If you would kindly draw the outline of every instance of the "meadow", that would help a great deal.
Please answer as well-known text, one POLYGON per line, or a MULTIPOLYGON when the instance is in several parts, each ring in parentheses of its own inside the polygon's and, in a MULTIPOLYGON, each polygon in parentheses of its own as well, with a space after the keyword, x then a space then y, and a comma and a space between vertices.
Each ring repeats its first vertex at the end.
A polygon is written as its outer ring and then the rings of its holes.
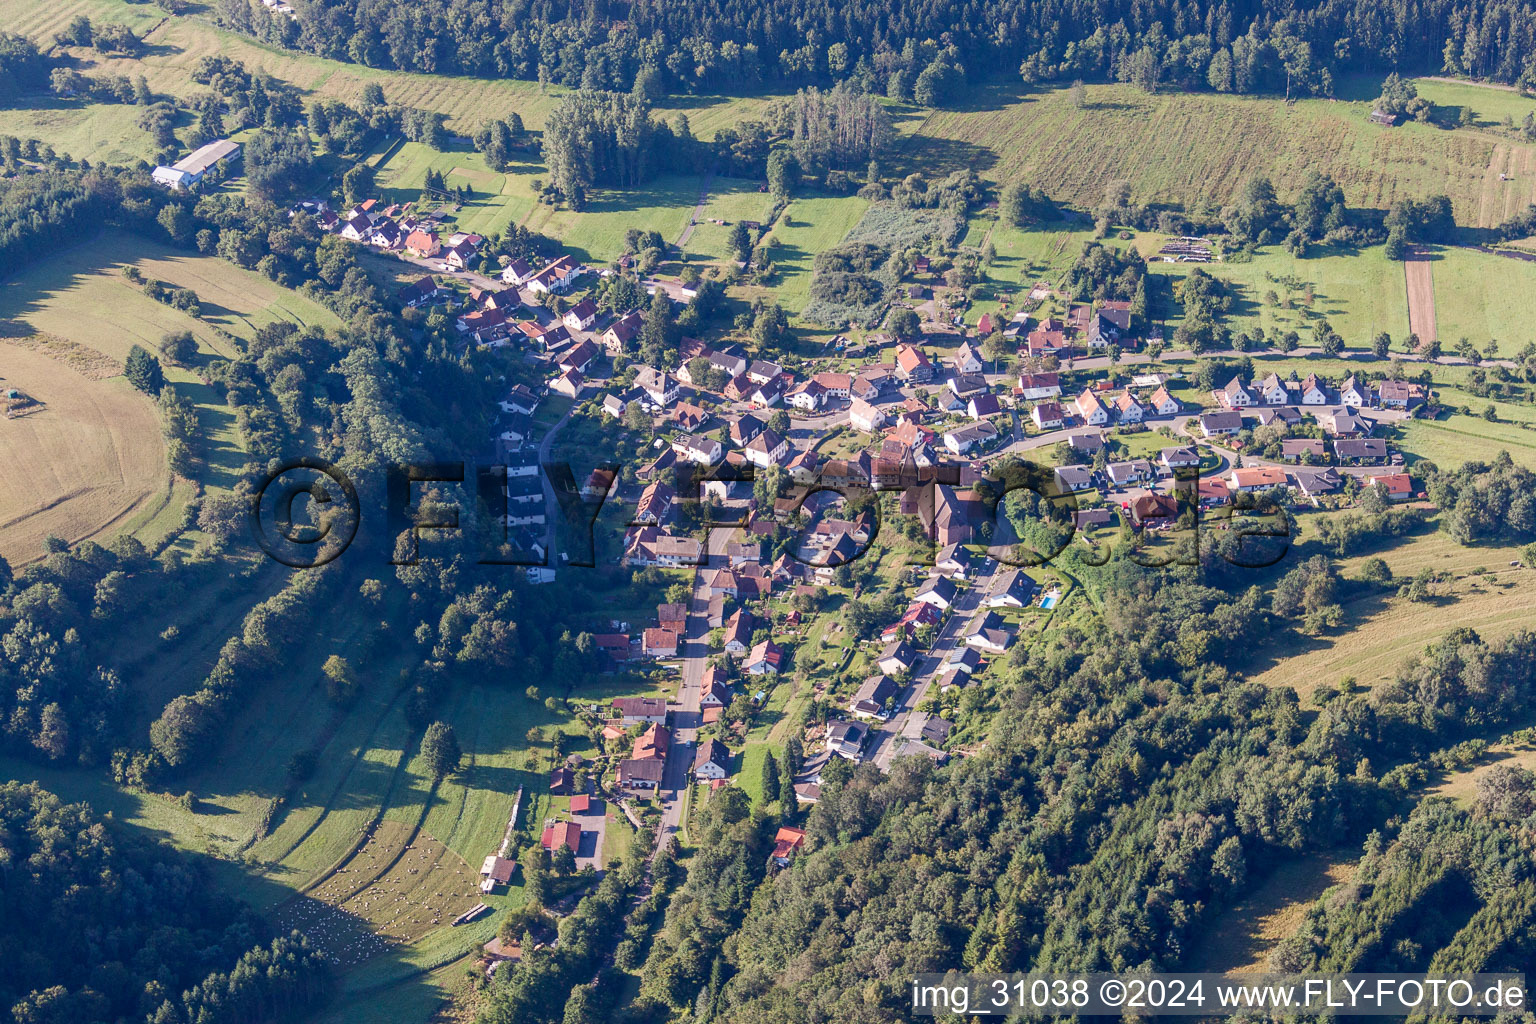
POLYGON ((1494 545, 1463 547, 1444 534, 1433 531, 1413 537, 1410 541, 1343 560, 1339 571, 1348 578, 1368 556, 1385 559, 1395 579, 1407 579, 1425 570, 1448 573, 1452 577, 1433 601, 1415 602, 1396 596, 1395 589, 1361 591, 1344 603, 1344 627, 1317 637, 1294 636, 1279 657, 1253 666, 1253 678, 1268 686, 1290 686, 1305 698, 1321 685, 1337 686, 1349 676, 1366 689, 1391 678, 1403 660, 1455 627, 1468 626, 1487 639, 1536 624, 1536 572, 1509 567, 1520 555, 1517 547, 1494 545))
MULTIPOLYGON (((0 319, 10 336, 41 336, 32 351, 54 356, 53 364, 39 364, 6 342, 0 352, 0 374, 50 403, 44 411, 7 425, 6 457, 45 461, 48 467, 10 477, 28 484, 11 490, 2 509, 8 555, 23 561, 36 556, 48 531, 75 540, 125 528, 152 545, 172 530, 190 493, 189 485, 174 485, 165 466, 157 412, 150 398, 137 394, 119 377, 122 363, 134 343, 153 351, 166 333, 189 330, 198 342, 197 362, 236 354, 231 338, 251 338, 258 327, 280 320, 334 327, 339 321, 323 307, 221 259, 196 255, 124 233, 108 232, 40 262, 0 284, 0 319), (130 264, 147 276, 196 291, 202 306, 200 319, 150 298, 121 273, 130 264), (72 363, 90 379, 72 382, 52 369, 72 363), (41 512, 35 524, 23 527, 21 517, 41 512), (111 410, 92 413, 92 403, 111 410)), ((198 408, 202 460, 198 481, 213 491, 232 486, 246 458, 236 437, 235 418, 219 392, 204 383, 192 367, 164 366, 167 381, 198 408)))

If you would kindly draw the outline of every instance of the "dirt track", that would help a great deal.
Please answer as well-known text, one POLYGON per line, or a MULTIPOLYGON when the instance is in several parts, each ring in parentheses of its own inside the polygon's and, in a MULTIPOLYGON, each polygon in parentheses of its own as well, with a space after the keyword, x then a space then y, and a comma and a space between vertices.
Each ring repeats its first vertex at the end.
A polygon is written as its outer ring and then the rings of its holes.
POLYGON ((1404 262, 1409 310, 1410 329, 1422 342, 1437 339, 1433 285, 1432 264, 1422 253, 1413 253, 1404 262))

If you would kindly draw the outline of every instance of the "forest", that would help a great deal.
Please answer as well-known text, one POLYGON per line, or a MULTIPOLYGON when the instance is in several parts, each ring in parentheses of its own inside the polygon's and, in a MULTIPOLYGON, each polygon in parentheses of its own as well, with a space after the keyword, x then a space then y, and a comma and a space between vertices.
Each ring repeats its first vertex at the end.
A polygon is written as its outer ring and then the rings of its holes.
POLYGON ((1079 78, 1130 81, 1152 90, 1162 87, 1246 93, 1328 94, 1335 70, 1441 71, 1512 82, 1536 80, 1536 24, 1523 0, 1432 1, 1407 7, 1371 0, 1333 0, 1304 8, 1266 0, 1238 3, 1115 0, 1088 8, 1059 0, 982 0, 902 0, 889 4, 836 4, 823 0, 715 0, 685 5, 559 0, 534 8, 508 0, 441 0, 405 6, 381 0, 294 0, 295 18, 274 17, 256 0, 218 0, 218 22, 268 43, 366 65, 430 73, 527 79, 585 89, 646 92, 729 91, 852 81, 863 91, 940 107, 963 97, 962 85, 1014 70, 1029 83, 1079 78))

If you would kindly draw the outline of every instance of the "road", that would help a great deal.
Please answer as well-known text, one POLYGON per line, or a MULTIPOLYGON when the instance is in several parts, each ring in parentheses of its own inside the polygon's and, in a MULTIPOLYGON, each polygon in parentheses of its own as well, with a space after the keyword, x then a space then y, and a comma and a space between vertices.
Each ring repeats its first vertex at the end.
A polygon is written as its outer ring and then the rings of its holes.
POLYGON ((708 585, 714 570, 728 565, 725 549, 736 534, 733 530, 718 529, 711 532, 705 566, 696 569, 685 641, 680 647, 682 676, 676 701, 670 706, 671 738, 660 794, 662 798, 662 820, 658 831, 656 854, 681 827, 701 719, 701 684, 710 652, 706 640, 709 629, 707 618, 709 595, 708 585))
POLYGON ((919 661, 913 682, 903 691, 896 711, 889 720, 872 731, 866 759, 874 761, 882 771, 888 771, 892 760, 897 754, 897 737, 918 738, 928 716, 915 710, 925 699, 930 688, 941 674, 944 661, 958 645, 965 627, 982 607, 985 600, 1007 574, 998 572, 999 563, 987 558, 984 570, 957 599, 944 626, 929 652, 919 661))

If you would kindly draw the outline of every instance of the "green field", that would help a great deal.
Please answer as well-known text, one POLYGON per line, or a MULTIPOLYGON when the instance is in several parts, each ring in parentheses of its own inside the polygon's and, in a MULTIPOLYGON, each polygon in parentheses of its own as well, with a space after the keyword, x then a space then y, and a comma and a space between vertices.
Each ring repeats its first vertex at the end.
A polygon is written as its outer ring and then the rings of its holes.
POLYGON ((777 278, 769 290, 785 309, 794 313, 802 311, 809 300, 810 276, 815 255, 836 245, 860 219, 868 205, 867 201, 856 197, 813 196, 796 197, 787 207, 766 239, 777 271, 777 278))
POLYGON ((718 261, 734 259, 734 254, 729 249, 729 238, 733 225, 743 220, 765 224, 772 210, 773 198, 767 193, 758 191, 758 183, 750 180, 715 177, 709 184, 709 197, 685 248, 687 253, 718 261), (711 220, 722 220, 725 224, 713 224, 711 220))
MULTIPOLYGON (((1400 346, 1409 333, 1405 279, 1402 264, 1387 260, 1381 247, 1345 252, 1313 248, 1315 255, 1300 260, 1278 246, 1269 246, 1249 262, 1223 262, 1202 266, 1202 270, 1234 286, 1234 308, 1225 321, 1235 331, 1262 326, 1268 334, 1296 330, 1309 345, 1313 326, 1324 319, 1344 338, 1346 347, 1368 349, 1376 333, 1387 331, 1400 346), (1310 307, 1305 304, 1305 283, 1311 283, 1314 295, 1310 307), (1303 286, 1292 291, 1279 281, 1291 278, 1303 286), (1265 298, 1272 290, 1281 302, 1271 305, 1265 298), (1284 308, 1285 298, 1291 298, 1290 308, 1284 308)), ((1188 274, 1191 264, 1149 263, 1149 272, 1181 279, 1188 274)), ((1142 252, 1152 254, 1164 243, 1163 235, 1143 234, 1136 240, 1142 252)), ((1175 309, 1171 323, 1183 314, 1175 309)))
POLYGON ((1509 355, 1531 338, 1531 327, 1536 318, 1536 264, 1462 248, 1438 247, 1431 254, 1438 339, 1447 350, 1461 337, 1469 338, 1480 351, 1489 340, 1498 340, 1505 355, 1509 355))

